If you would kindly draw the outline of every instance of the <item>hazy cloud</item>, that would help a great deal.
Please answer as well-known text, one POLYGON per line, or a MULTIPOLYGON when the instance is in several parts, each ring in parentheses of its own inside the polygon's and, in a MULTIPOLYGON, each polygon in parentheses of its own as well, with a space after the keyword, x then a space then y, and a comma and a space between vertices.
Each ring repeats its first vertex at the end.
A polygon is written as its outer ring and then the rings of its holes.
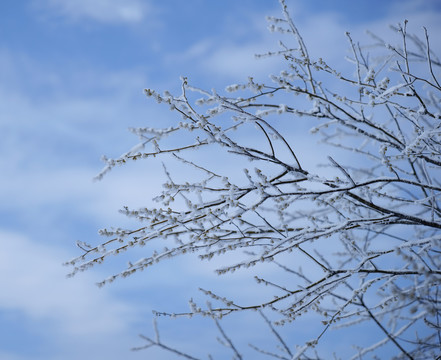
POLYGON ((88 19, 104 23, 136 23, 142 21, 148 13, 150 8, 146 1, 132 0, 92 0, 37 0, 36 4, 41 9, 45 9, 59 16, 67 17, 72 20, 88 19))
POLYGON ((61 263, 69 256, 60 249, 37 243, 19 234, 0 230, 0 241, 2 248, 0 255, 0 272, 4 275, 0 276, 0 287, 5 290, 0 292, 0 308, 21 311, 32 318, 54 320, 61 331, 70 334, 93 334, 106 333, 125 330, 127 325, 125 320, 130 312, 129 308, 125 305, 112 298, 108 291, 98 289, 94 284, 91 274, 67 281, 65 277, 67 269, 63 269, 61 263))

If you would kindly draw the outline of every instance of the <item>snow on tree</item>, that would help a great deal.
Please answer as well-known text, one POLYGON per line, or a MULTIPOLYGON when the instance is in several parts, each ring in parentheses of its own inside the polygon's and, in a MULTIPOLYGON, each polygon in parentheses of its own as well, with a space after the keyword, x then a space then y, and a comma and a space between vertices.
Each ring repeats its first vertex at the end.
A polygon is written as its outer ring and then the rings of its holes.
MULTIPOLYGON (((145 269, 160 261, 195 253, 202 261, 217 257, 225 263, 215 271, 220 275, 269 263, 280 271, 280 277, 254 277, 257 282, 273 290, 273 297, 263 296, 251 304, 242 304, 208 290, 203 290, 210 302, 205 305, 191 302, 188 314, 211 316, 235 359, 243 358, 220 324, 220 318, 251 310, 264 319, 280 344, 278 353, 254 347, 259 354, 280 359, 319 359, 320 341, 329 330, 345 327, 357 328, 371 322, 382 337, 380 341, 356 349, 353 354, 356 359, 380 354, 384 345, 392 346, 398 359, 432 359, 439 355, 441 343, 441 207, 441 87, 438 79, 441 63, 431 49, 427 29, 421 38, 407 32, 407 21, 395 28, 401 45, 385 44, 381 38, 372 35, 377 46, 367 51, 346 34, 351 52, 344 70, 337 70, 321 58, 312 58, 283 1, 283 17, 269 18, 271 30, 281 33, 280 50, 262 56, 282 57, 286 70, 272 76, 269 84, 249 78, 247 83, 227 86, 227 93, 201 90, 190 85, 186 78, 182 78, 182 92, 178 95, 145 89, 146 95, 167 106, 178 115, 175 125, 164 128, 150 127, 131 129, 140 139, 140 145, 116 159, 105 159, 106 164, 98 179, 116 166, 140 159, 163 158, 166 180, 163 191, 156 198, 157 208, 122 209, 123 214, 140 221, 141 226, 131 229, 107 229, 100 232, 107 239, 98 246, 79 244, 84 253, 67 263, 73 267, 72 275, 101 263, 112 255, 153 243, 157 249, 129 264, 127 268, 102 281, 102 285, 145 269), (315 312, 319 319, 316 337, 304 344, 295 343, 295 339, 282 339, 278 332, 279 326, 292 327, 298 317, 315 312), (330 151, 311 156, 315 136, 301 133, 307 125, 330 151), (296 139, 311 137, 311 147, 306 151, 298 146, 296 139), (187 172, 173 171, 174 163, 190 168, 187 172), (228 254, 233 253, 238 260, 231 265, 228 254), (310 161, 326 162, 321 168, 310 161)), ((145 336, 147 347, 158 346, 190 360, 196 358, 145 336)))

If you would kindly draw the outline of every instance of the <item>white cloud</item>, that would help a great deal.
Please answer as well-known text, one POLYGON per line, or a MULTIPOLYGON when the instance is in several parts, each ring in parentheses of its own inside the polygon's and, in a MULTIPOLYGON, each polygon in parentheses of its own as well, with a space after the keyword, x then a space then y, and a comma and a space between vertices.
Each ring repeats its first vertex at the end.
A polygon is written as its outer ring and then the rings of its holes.
POLYGON ((0 309, 21 311, 29 317, 36 320, 47 320, 54 321, 59 329, 66 334, 106 334, 116 332, 125 331, 128 326, 128 321, 123 319, 131 318, 131 311, 128 306, 112 298, 106 289, 98 289, 94 284, 97 279, 93 279, 90 274, 72 279, 65 279, 66 270, 60 264, 69 256, 64 252, 52 246, 39 244, 19 234, 0 230, 0 241, 2 248, 0 255, 0 288, 4 290, 0 291, 0 309))
MULTIPOLYGON (((350 46, 344 32, 350 31, 355 42, 360 41, 361 44, 372 43, 365 33, 367 29, 382 36, 387 40, 399 42, 400 38, 394 32, 389 30, 389 25, 394 25, 408 19, 411 32, 423 36, 421 26, 426 26, 431 34, 432 48, 436 48, 434 39, 440 28, 439 13, 435 11, 427 11, 420 0, 416 2, 408 1, 397 3, 390 13, 374 20, 351 24, 340 14, 333 12, 322 12, 312 13, 306 16, 301 3, 297 4, 292 10, 291 14, 295 23, 305 42, 311 57, 315 59, 321 57, 337 68, 348 65, 343 58, 350 54, 349 50, 350 46)), ((272 35, 266 30, 263 17, 259 17, 258 25, 253 24, 251 28, 254 33, 253 39, 245 41, 237 39, 234 35, 225 35, 220 41, 216 38, 206 39, 197 42, 184 53, 179 55, 179 59, 184 59, 193 64, 198 64, 198 68, 210 74, 225 77, 227 81, 244 82, 248 76, 267 78, 269 74, 277 73, 280 68, 280 61, 266 58, 255 60, 253 55, 280 50, 278 43, 281 34, 272 35)), ((288 46, 296 47, 297 45, 290 35, 282 36, 284 43, 288 46)), ((174 62, 177 57, 175 53, 171 58, 174 62)), ((274 13, 279 16, 279 12, 274 13)))
POLYGON ((253 16, 249 15, 250 21, 243 24, 236 24, 237 28, 229 28, 227 32, 222 34, 222 38, 207 38, 199 40, 186 50, 185 52, 177 54, 173 53, 168 54, 167 60, 171 65, 176 62, 176 58, 180 61, 186 61, 186 67, 191 71, 195 68, 211 76, 223 78, 227 81, 237 81, 235 82, 247 81, 248 76, 252 76, 267 75, 279 69, 280 59, 276 58, 268 58, 256 59, 255 55, 264 53, 274 50, 278 50, 276 37, 271 36, 265 26, 265 17, 259 13, 253 16), (247 27, 247 33, 253 32, 252 40, 236 40, 236 33, 240 33, 237 37, 241 38, 240 34, 245 26, 247 27))
POLYGON ((8 322, 0 324, 0 334, 7 334, 13 337, 15 332, 24 331, 19 335, 23 342, 29 341, 30 349, 11 348, 8 353, 8 346, 0 348, 0 358, 10 360, 39 359, 43 360, 105 358, 110 360, 123 359, 142 359, 146 354, 130 352, 130 348, 138 343, 135 324, 139 324, 145 309, 139 309, 130 301, 120 299, 111 288, 99 288, 94 285, 100 278, 98 274, 87 273, 70 279, 65 278, 67 270, 60 265, 69 255, 55 246, 43 245, 35 239, 31 239, 16 232, 8 232, 0 229, 0 242, 2 249, 0 253, 0 313, 7 314, 6 319, 11 318, 15 313, 20 321, 14 324, 12 329, 6 329, 8 322), (29 334, 33 334, 33 339, 28 339, 29 334))
MULTIPOLYGON (((101 84, 102 88, 95 85, 90 86, 95 92, 92 96, 64 94, 62 88, 55 98, 35 99, 27 92, 17 87, 9 92, 7 86, 0 86, 0 94, 4 100, 0 105, 0 152, 8 155, 0 157, 0 194, 4 211, 26 218, 30 226, 41 226, 66 212, 76 211, 98 221, 120 218, 116 211, 124 205, 141 206, 140 202, 150 198, 152 183, 159 187, 157 171, 162 174, 162 168, 149 163, 149 168, 143 171, 134 170, 130 165, 123 169, 115 170, 102 183, 93 183, 92 179, 105 165, 99 162, 100 155, 118 156, 129 148, 138 140, 126 130, 129 125, 135 126, 145 120, 143 116, 152 112, 145 108, 145 100, 141 90, 143 84, 137 71, 133 73, 125 72, 118 75, 108 73, 85 77, 93 84, 101 84), (102 89, 108 91, 103 96, 102 89), (144 176, 141 183, 140 176, 144 176), (136 204, 130 199, 135 199, 136 204)), ((28 65, 37 73, 52 74, 31 63, 28 65)), ((14 75, 10 75, 12 84, 22 83, 14 75)), ((159 107, 154 107, 154 111, 163 110, 159 107)), ((0 56, 0 64, 4 57, 0 56)), ((70 88, 75 88, 74 82, 70 88)))
POLYGON ((263 58, 258 60, 254 58, 256 54, 261 54, 276 48, 276 44, 267 42, 268 46, 262 48, 262 44, 236 45, 231 44, 217 49, 209 54, 204 61, 204 66, 214 73, 222 74, 222 75, 230 77, 236 81, 243 82, 247 80, 248 76, 258 76, 259 74, 263 74, 267 75, 273 73, 277 73, 277 69, 281 67, 276 64, 281 62, 277 59, 263 58))
POLYGON ((38 0, 37 5, 41 8, 45 8, 54 13, 68 18, 72 20, 89 19, 104 23, 136 23, 143 20, 150 10, 150 6, 145 1, 133 0, 82 0, 38 0))

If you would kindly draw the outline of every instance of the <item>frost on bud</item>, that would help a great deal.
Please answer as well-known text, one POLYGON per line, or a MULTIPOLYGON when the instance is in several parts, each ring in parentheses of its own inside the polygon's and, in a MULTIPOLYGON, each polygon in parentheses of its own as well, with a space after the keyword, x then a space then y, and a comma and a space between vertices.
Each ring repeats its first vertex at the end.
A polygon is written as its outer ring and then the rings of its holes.
POLYGON ((382 90, 386 90, 390 82, 390 79, 388 77, 384 77, 380 82, 378 85, 378 87, 382 90))
POLYGON ((234 92, 238 90, 240 86, 241 85, 235 84, 233 84, 226 87, 226 89, 227 92, 234 92))
POLYGON ((280 104, 278 109, 277 112, 279 114, 281 114, 287 112, 288 108, 289 107, 285 104, 280 104))
POLYGON ((150 97, 151 96, 153 96, 155 92, 154 90, 148 89, 144 89, 145 94, 150 97))

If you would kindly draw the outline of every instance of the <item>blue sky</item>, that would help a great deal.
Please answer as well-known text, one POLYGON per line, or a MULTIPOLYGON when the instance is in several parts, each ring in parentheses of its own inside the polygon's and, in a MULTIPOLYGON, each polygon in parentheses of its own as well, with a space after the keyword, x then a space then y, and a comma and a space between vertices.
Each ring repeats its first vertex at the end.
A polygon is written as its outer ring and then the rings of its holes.
MULTIPOLYGON (((42 359, 113 359, 170 358, 168 354, 129 352, 130 347, 143 344, 137 338, 138 333, 151 334, 151 309, 186 310, 186 300, 195 295, 199 284, 209 287, 215 278, 187 260, 161 264, 151 271, 100 289, 93 284, 112 273, 112 264, 66 280, 67 269, 61 266, 63 262, 79 254, 75 240, 98 242, 97 229, 128 222, 116 212, 124 205, 140 206, 148 203, 161 183, 160 168, 151 163, 115 170, 100 183, 91 180, 101 169, 100 155, 117 156, 134 146, 137 140, 126 130, 130 126, 152 126, 173 120, 173 114, 145 98, 143 88, 177 90, 180 85, 179 76, 187 75, 193 84, 205 88, 223 88, 253 75, 264 78, 271 72, 275 62, 254 60, 254 53, 277 48, 277 38, 266 30, 265 16, 279 14, 278 2, 274 0, 177 1, 119 0, 2 0, 0 4, 0 316, 0 358, 7 360, 42 359)), ((435 42, 440 33, 441 3, 436 0, 304 1, 288 1, 294 18, 312 53, 337 61, 345 55, 346 43, 343 31, 350 30, 354 38, 363 36, 366 28, 387 36, 388 24, 394 24, 407 18, 412 31, 417 32, 426 24, 435 42)), ((197 320, 184 326, 191 339, 186 338, 176 323, 165 322, 164 335, 186 348, 209 352, 212 344, 204 330, 206 322, 197 320), (193 332, 203 340, 204 346, 198 345, 193 332)), ((227 292, 237 292, 245 275, 240 275, 230 283, 222 283, 227 292)), ((261 334, 252 335, 258 340, 261 334)))

